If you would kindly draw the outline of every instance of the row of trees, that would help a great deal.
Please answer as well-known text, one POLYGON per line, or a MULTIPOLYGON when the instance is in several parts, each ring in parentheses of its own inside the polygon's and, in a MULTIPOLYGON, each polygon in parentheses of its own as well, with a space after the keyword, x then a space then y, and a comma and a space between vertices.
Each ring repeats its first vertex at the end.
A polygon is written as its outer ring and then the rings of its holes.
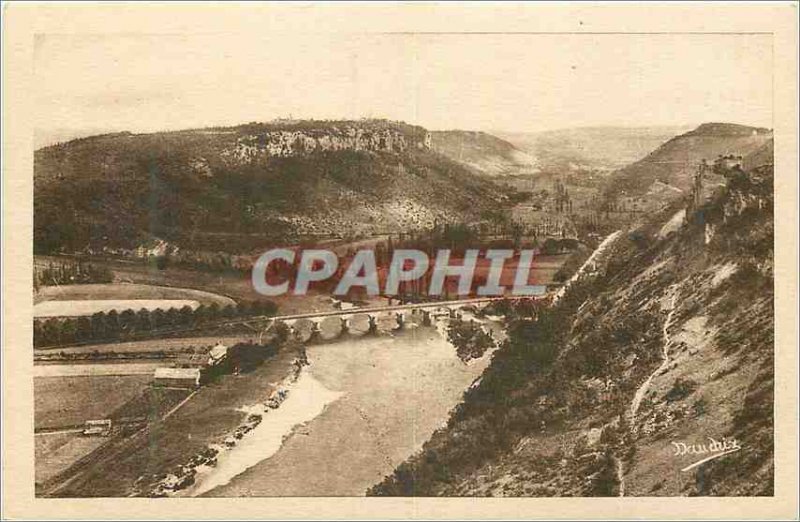
POLYGON ((92 315, 72 318, 53 318, 34 321, 34 347, 44 347, 89 342, 114 341, 155 333, 203 326, 227 319, 264 315, 275 315, 277 307, 273 301, 254 301, 232 306, 221 307, 217 304, 202 305, 195 309, 188 307, 150 310, 143 308, 138 311, 128 309, 121 312, 113 311, 107 313, 99 312, 92 315))

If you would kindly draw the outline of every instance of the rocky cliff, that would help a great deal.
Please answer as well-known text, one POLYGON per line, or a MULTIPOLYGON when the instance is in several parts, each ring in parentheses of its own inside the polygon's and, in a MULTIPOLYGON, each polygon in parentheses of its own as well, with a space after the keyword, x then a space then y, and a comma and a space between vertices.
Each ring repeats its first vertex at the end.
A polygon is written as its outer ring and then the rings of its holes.
POLYGON ((266 130, 262 132, 238 137, 234 146, 223 151, 222 156, 236 162, 254 162, 274 157, 285 157, 331 151, 359 151, 401 153, 407 149, 410 140, 418 148, 430 148, 430 134, 424 131, 417 131, 407 140, 406 134, 391 128, 365 128, 354 124, 349 125, 333 125, 323 128, 300 130, 266 130))

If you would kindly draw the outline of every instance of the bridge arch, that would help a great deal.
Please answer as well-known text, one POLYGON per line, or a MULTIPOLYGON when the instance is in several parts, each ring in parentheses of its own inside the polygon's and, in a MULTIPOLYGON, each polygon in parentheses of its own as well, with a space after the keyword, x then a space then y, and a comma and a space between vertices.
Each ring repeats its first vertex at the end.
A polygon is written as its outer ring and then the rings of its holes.
POLYGON ((353 335, 366 335, 369 331, 369 314, 356 312, 349 315, 349 332, 353 335))

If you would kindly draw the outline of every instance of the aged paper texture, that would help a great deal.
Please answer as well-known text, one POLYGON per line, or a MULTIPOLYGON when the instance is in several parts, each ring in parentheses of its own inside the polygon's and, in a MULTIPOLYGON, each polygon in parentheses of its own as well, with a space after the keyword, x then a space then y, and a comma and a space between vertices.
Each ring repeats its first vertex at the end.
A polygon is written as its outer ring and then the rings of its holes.
POLYGON ((14 519, 375 518, 766 519, 797 518, 797 3, 306 3, 3 4, 3 516, 14 519))

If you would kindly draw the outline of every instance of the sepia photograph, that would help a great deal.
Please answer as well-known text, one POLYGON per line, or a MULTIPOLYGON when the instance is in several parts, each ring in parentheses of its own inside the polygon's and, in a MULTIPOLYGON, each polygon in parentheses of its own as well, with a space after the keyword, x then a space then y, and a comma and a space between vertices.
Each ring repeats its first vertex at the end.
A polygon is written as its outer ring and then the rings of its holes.
MULTIPOLYGON (((694 22, 665 31, 639 17, 613 31, 601 4, 564 3, 542 8, 542 14, 565 13, 551 29, 535 23, 495 31, 494 18, 538 14, 533 4, 327 3, 181 6, 177 13, 237 13, 209 24, 174 30, 162 1, 133 11, 160 19, 161 27, 101 25, 86 4, 86 30, 64 20, 71 8, 21 11, 30 21, 26 110, 16 112, 30 131, 15 147, 31 170, 4 171, 4 217, 16 194, 28 202, 3 233, 30 261, 12 261, 20 282, 13 301, 31 303, 8 322, 12 300, 4 283, 4 356, 24 359, 29 397, 15 397, 4 372, 3 401, 29 401, 24 420, 31 473, 10 478, 37 500, 115 499, 102 517, 134 516, 112 506, 138 498, 157 511, 177 499, 295 499, 329 498, 474 499, 614 498, 622 504, 634 498, 722 497, 771 501, 788 494, 776 466, 797 474, 796 317, 796 3, 774 4, 764 21, 788 15, 793 46, 779 54, 776 31, 723 20, 703 31, 694 22), (464 13, 463 31, 431 23, 437 13, 464 13), (348 16, 361 8, 385 14, 372 26, 348 16), (388 22, 394 12, 427 20, 414 26, 388 22), (781 342, 776 342, 777 291, 784 307, 781 342), (7 341, 7 329, 17 330, 23 343, 7 341), (782 168, 776 148, 791 156, 782 168), (11 176, 28 184, 16 193, 11 176)), ((96 4, 97 15, 126 17, 124 5, 96 4)), ((748 12, 723 2, 704 15, 748 12)), ((13 26, 15 6, 5 4, 4 27, 13 26)), ((512 516, 539 517, 533 503, 512 516)))

